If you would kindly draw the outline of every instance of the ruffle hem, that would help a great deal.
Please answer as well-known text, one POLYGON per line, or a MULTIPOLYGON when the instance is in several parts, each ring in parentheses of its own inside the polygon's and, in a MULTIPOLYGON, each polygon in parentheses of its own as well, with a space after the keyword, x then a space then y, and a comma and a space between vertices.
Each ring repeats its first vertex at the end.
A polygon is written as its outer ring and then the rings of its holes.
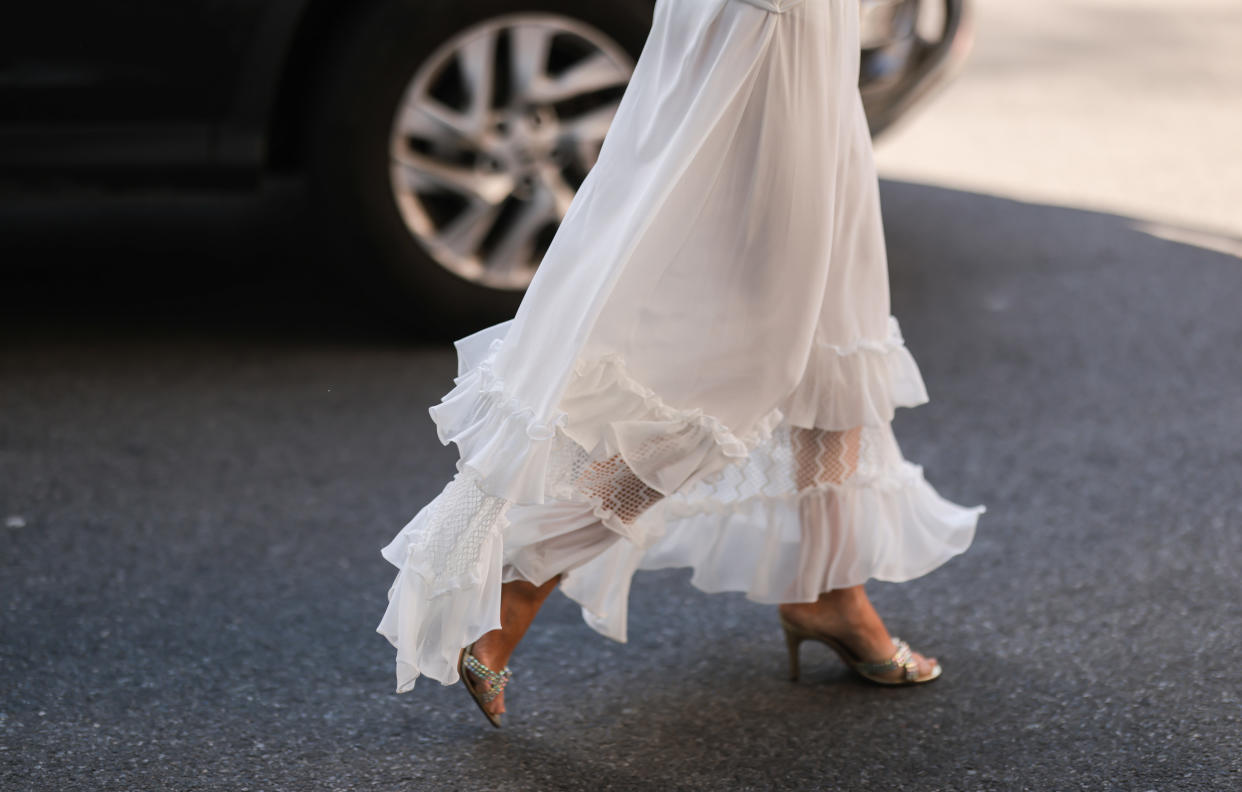
MULTIPOLYGON (((459 446, 458 474, 381 552, 398 569, 378 631, 397 648, 397 692, 409 691, 420 674, 448 684, 458 681, 456 665, 459 649, 499 626, 499 603, 511 507, 555 501, 584 503, 604 526, 623 537, 565 576, 560 588, 582 606, 586 622, 608 637, 624 642, 629 581, 637 569, 692 567, 692 584, 707 592, 737 591, 764 603, 814 601, 820 592, 876 579, 903 582, 926 573, 969 547, 982 507, 964 508, 943 500, 925 480, 919 467, 904 461, 889 426, 895 407, 923 404, 928 398, 916 364, 905 347, 895 318, 890 320, 888 338, 847 347, 816 346, 803 381, 784 404, 741 435, 700 410, 678 410, 628 374, 623 360, 615 356, 579 362, 554 414, 542 415, 511 397, 493 368, 508 322, 458 341, 459 373, 453 389, 430 411, 441 441, 459 446), (797 486, 793 437, 798 426, 839 431, 862 427, 857 468, 844 482, 797 486), (644 485, 647 500, 627 512, 581 483, 584 472, 618 459, 644 485)), ((548 568, 544 580, 563 570, 548 568)))

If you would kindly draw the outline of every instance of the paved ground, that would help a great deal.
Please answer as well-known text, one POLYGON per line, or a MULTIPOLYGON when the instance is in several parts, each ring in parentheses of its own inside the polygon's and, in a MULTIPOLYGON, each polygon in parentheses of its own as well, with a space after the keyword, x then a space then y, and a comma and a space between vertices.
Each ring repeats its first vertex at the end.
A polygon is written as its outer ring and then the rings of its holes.
POLYGON ((1156 223, 1149 231, 1242 254, 1242 71, 1242 5, 1235 0, 977 0, 976 46, 964 70, 942 95, 883 140, 878 152, 882 169, 889 177, 1026 200, 1116 213, 1156 223))
POLYGON ((138 246, 138 230, 97 219, 85 234, 6 253, 50 275, 5 275, 0 373, 0 594, 0 788, 7 790, 768 790, 1234 790, 1242 788, 1242 481, 1242 389, 1238 388, 1242 260, 1140 233, 1124 218, 894 182, 884 184, 896 309, 934 401, 899 417, 902 445, 947 497, 990 506, 972 550, 910 585, 872 588, 894 631, 943 658, 947 676, 928 688, 888 691, 859 683, 825 652, 812 656, 810 679, 789 684, 774 612, 733 595, 700 595, 679 571, 642 574, 633 593, 630 644, 615 645, 589 631, 567 599, 554 596, 516 657, 509 725, 490 729, 461 690, 424 681, 410 695, 393 695, 392 650, 374 631, 393 572, 377 551, 445 481, 453 456, 437 445, 424 408, 447 389, 454 362, 444 345, 421 346, 386 336, 295 262, 277 275, 256 275, 266 258, 215 238, 187 221, 138 246), (100 269, 87 255, 102 248, 127 255, 133 267, 100 269), (204 276, 188 293, 173 289, 174 269, 204 276))

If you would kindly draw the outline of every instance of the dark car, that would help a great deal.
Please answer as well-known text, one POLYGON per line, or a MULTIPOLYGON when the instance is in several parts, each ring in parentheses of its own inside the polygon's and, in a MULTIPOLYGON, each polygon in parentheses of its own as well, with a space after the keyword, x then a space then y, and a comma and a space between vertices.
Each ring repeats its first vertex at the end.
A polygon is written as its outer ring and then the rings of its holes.
MULTIPOLYGON (((466 322, 511 314, 586 171, 591 167, 649 29, 655 0, 133 0, 123 3, 25 4, 5 16, 0 49, 0 185, 8 189, 97 182, 126 187, 254 189, 271 175, 306 175, 319 233, 331 255, 428 315, 466 322)), ((965 0, 862 0, 862 87, 872 131, 881 131, 944 78, 965 51, 965 0)))

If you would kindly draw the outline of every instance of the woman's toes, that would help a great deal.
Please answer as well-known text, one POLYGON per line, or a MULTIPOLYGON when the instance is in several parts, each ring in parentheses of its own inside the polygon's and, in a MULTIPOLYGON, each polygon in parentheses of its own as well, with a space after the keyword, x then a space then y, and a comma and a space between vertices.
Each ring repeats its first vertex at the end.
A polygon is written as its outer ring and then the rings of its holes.
POLYGON ((502 693, 487 704, 488 711, 493 714, 501 714, 505 712, 504 701, 504 694, 502 693))

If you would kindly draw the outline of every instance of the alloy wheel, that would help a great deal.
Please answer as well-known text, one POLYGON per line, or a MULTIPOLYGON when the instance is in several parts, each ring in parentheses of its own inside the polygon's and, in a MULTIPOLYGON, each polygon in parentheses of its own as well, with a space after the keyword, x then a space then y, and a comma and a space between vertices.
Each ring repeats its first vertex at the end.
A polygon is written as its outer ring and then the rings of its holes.
POLYGON ((623 47, 594 27, 564 15, 525 13, 493 18, 470 27, 446 42, 417 68, 400 101, 390 131, 390 180, 394 198, 407 228, 435 261, 461 278, 492 289, 525 290, 584 177, 595 163, 635 64, 623 47))

